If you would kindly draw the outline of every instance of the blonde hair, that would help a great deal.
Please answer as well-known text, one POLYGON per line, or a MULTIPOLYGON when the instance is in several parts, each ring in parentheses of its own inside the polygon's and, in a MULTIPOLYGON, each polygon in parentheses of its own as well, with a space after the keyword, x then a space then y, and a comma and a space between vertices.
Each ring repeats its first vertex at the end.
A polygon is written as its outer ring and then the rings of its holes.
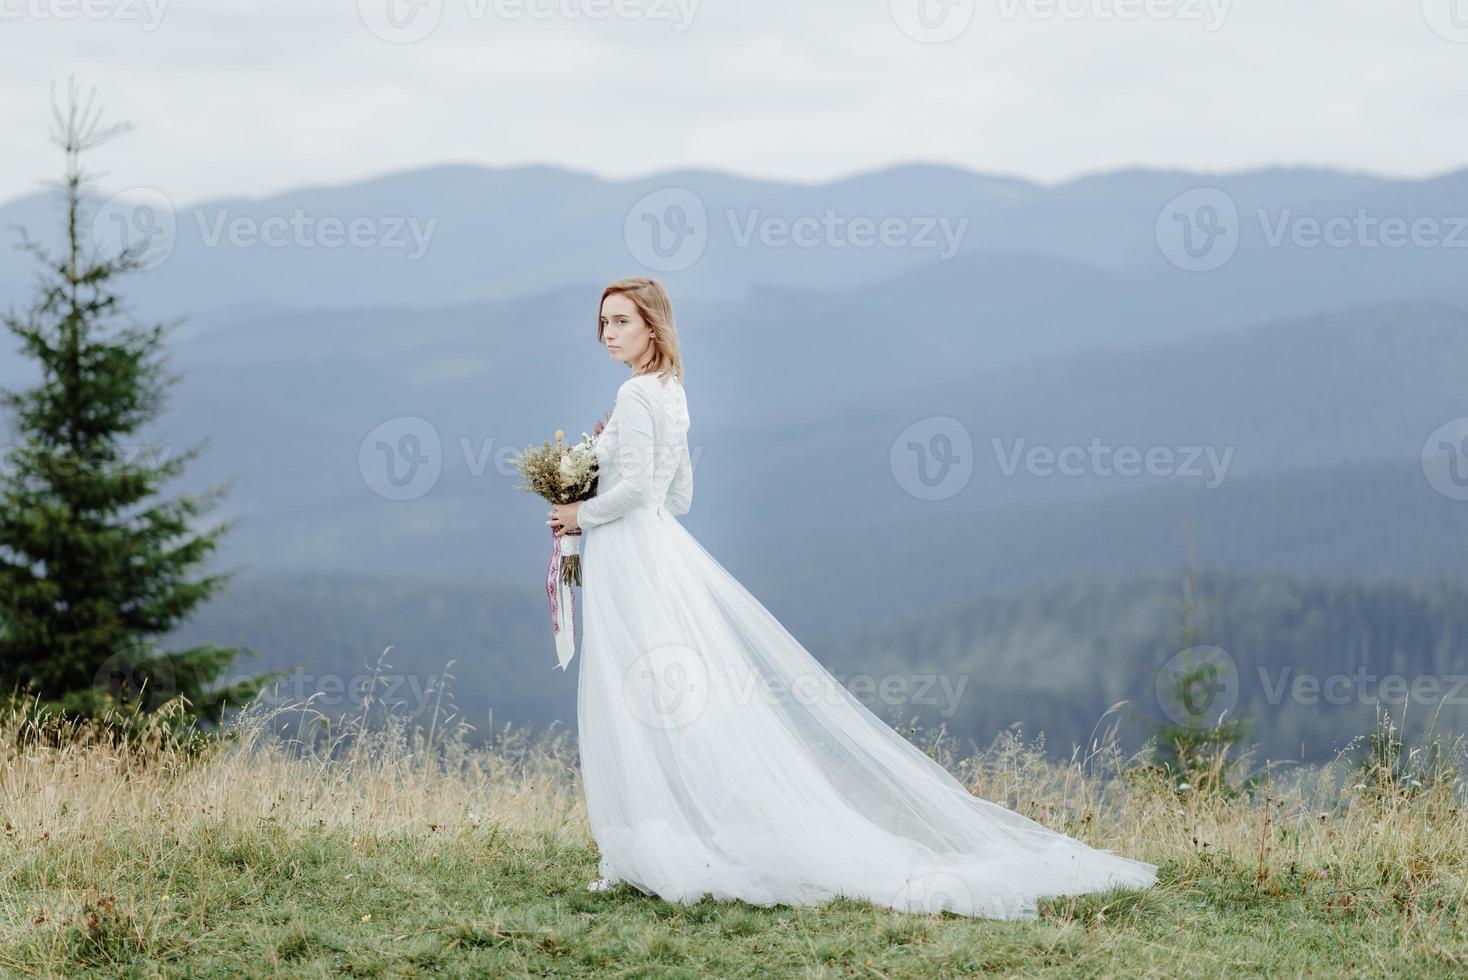
POLYGON ((598 306, 598 341, 604 343, 604 328, 601 311, 607 297, 616 294, 625 295, 633 302, 651 332, 651 354, 648 360, 648 373, 656 373, 667 377, 675 377, 681 384, 685 377, 679 346, 676 323, 668 293, 659 281, 644 277, 628 277, 617 280, 605 288, 598 306))

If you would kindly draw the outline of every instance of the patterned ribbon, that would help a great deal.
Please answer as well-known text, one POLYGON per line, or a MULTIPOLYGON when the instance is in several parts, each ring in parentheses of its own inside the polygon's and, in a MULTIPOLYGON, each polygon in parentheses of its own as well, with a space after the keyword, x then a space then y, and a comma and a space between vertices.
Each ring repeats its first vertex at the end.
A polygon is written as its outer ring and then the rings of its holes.
POLYGON ((581 532, 578 530, 557 535, 552 529, 553 545, 547 570, 546 583, 554 639, 556 644, 559 668, 564 671, 575 653, 575 634, 574 630, 575 596, 573 587, 561 579, 561 560, 563 555, 574 555, 579 553, 578 540, 581 532))

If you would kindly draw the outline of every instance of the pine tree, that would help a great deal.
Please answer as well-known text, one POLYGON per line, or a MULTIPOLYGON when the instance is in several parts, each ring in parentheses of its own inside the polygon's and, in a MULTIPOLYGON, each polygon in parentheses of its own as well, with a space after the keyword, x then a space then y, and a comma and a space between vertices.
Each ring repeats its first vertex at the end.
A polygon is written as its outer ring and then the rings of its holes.
POLYGON ((129 128, 126 124, 103 127, 94 92, 83 105, 73 83, 65 109, 53 101, 53 141, 65 152, 64 235, 57 256, 22 232, 21 247, 38 263, 38 297, 25 315, 0 318, 41 370, 38 386, 24 391, 0 390, 0 403, 14 416, 13 439, 0 480, 0 694, 74 717, 137 719, 181 694, 172 714, 183 722, 220 722, 226 710, 256 695, 271 676, 242 678, 221 689, 218 682, 240 650, 208 643, 173 653, 161 649, 160 641, 200 603, 223 589, 232 573, 191 577, 234 522, 197 532, 189 522, 204 515, 228 489, 227 483, 198 496, 159 499, 161 488, 203 450, 205 442, 176 455, 142 443, 138 431, 161 414, 167 388, 180 378, 164 370, 166 332, 178 322, 141 326, 128 316, 114 287, 115 277, 141 269, 148 242, 129 245, 110 258, 90 245, 83 198, 93 179, 81 166, 82 154, 129 128))
MULTIPOLYGON (((1186 664, 1173 678, 1166 695, 1174 716, 1185 722, 1151 723, 1156 740, 1153 759, 1168 776, 1173 789, 1181 792, 1212 793, 1227 797, 1238 795, 1240 771, 1246 760, 1237 753, 1252 727, 1247 719, 1214 717, 1211 712, 1211 698, 1205 693, 1221 683, 1220 669, 1232 671, 1232 665, 1220 666, 1206 659, 1186 664)), ((1188 573, 1184 580, 1182 645, 1185 652, 1194 649, 1197 586, 1192 544, 1188 543, 1188 573)))

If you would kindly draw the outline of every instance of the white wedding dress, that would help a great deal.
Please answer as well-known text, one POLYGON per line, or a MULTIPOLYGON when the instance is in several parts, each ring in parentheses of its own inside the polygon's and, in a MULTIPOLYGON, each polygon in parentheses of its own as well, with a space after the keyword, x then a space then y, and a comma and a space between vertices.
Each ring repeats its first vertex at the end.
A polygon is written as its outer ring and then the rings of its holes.
POLYGON ((736 899, 758 905, 808 905, 847 895, 905 911, 956 913, 997 918, 1034 918, 1036 898, 1153 885, 1156 866, 1097 849, 968 792, 952 775, 860 704, 676 519, 691 507, 693 480, 687 437, 690 421, 682 384, 638 374, 620 386, 611 419, 595 441, 600 471, 597 495, 580 506, 583 541, 582 655, 578 695, 580 757, 591 830, 600 850, 602 878, 677 902, 736 899))

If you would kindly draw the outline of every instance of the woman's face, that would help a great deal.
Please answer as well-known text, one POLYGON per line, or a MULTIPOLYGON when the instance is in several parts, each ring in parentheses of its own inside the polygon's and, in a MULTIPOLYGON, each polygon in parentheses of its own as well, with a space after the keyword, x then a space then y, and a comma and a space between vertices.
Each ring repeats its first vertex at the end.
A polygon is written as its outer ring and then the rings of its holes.
POLYGON ((615 293, 606 297, 602 306, 601 316, 603 328, 603 339, 612 358, 622 364, 639 365, 650 351, 652 340, 652 332, 640 314, 635 303, 624 294, 615 293))

